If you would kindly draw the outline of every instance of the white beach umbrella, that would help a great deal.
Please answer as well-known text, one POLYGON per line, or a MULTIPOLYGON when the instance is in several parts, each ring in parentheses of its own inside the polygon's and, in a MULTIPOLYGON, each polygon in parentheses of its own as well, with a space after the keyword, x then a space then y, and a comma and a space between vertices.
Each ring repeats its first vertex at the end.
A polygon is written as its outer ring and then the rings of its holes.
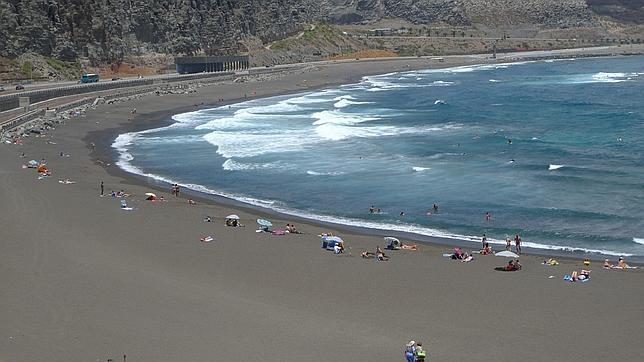
POLYGON ((149 192, 144 194, 146 195, 145 196, 156 198, 157 197, 156 194, 149 192))
POLYGON ((271 225, 273 224, 269 221, 265 219, 257 219, 257 223, 262 226, 269 227, 273 226, 271 225))
POLYGON ((509 251, 503 251, 495 253, 495 256, 498 256, 512 258, 519 258, 519 255, 513 252, 509 251))
POLYGON ((231 215, 226 216, 226 219, 233 220, 239 220, 240 218, 239 216, 235 214, 231 214, 231 215))

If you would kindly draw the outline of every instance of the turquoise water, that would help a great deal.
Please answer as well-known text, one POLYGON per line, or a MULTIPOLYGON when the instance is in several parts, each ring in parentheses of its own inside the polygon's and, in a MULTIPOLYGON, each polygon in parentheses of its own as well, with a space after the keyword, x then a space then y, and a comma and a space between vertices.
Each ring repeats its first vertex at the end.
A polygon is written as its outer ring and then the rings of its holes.
POLYGON ((644 255, 644 57, 633 57, 535 62, 460 67, 366 77, 359 83, 325 90, 253 100, 228 106, 175 115, 171 126, 118 136, 113 146, 120 152, 119 165, 127 171, 180 183, 197 190, 231 197, 245 202, 311 218, 354 225, 414 232, 419 234, 476 239, 483 233, 498 243, 508 235, 521 234, 525 245, 550 249, 588 250, 607 254, 644 255), (439 213, 427 215, 434 202, 439 205, 439 213), (383 211, 375 215, 368 212, 371 204, 383 211), (493 215, 490 221, 484 220, 486 211, 493 215))

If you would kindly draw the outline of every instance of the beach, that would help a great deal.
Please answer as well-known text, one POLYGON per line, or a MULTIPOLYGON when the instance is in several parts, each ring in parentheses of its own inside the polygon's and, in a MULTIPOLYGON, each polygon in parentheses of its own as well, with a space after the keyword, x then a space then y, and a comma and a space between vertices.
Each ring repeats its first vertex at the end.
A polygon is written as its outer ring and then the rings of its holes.
MULTIPOLYGON (((481 63, 481 57, 463 57, 440 62, 426 58, 320 64, 262 81, 232 82, 197 88, 197 93, 145 97, 111 105, 101 105, 81 117, 73 118, 44 137, 24 139, 23 145, 0 146, 1 247, 0 361, 96 360, 161 361, 301 360, 306 361, 403 361, 403 347, 410 340, 421 341, 434 361, 462 361, 556 360, 561 361, 637 360, 644 350, 639 343, 644 318, 642 270, 604 270, 598 261, 591 262, 591 280, 584 283, 564 283, 562 276, 584 267, 580 258, 560 258, 560 266, 542 266, 543 256, 522 255, 523 271, 506 273, 493 270, 508 263, 506 258, 476 255, 473 263, 462 263, 441 256, 453 248, 439 244, 421 244, 418 251, 387 251, 392 260, 384 262, 361 258, 359 252, 385 246, 382 236, 278 215, 230 201, 194 195, 172 196, 168 186, 151 179, 130 176, 114 165, 115 152, 109 147, 118 133, 160 126, 172 114, 251 98, 302 91, 358 81, 362 76, 430 67, 481 63), (275 235, 255 232, 257 218, 268 218, 278 227, 293 222, 303 234, 275 235), (339 233, 351 249, 339 256, 320 248, 319 233, 339 233), (45 159, 53 176, 39 181, 35 170, 21 168, 29 159, 45 159), (100 182, 105 184, 105 192, 123 190, 132 195, 123 199, 135 210, 125 212, 118 206, 122 198, 100 197, 100 182), (223 218, 230 214, 238 214, 245 228, 225 227, 223 218), (165 196, 166 202, 145 201, 146 191, 165 196), (206 234, 215 237, 210 243, 199 241, 206 234), (66 179, 75 181, 71 185, 57 182, 66 179), (204 216, 211 216, 214 222, 203 222, 204 216), (196 205, 188 205, 188 198, 196 199, 196 205)), ((479 250, 475 243, 468 250, 479 250)))

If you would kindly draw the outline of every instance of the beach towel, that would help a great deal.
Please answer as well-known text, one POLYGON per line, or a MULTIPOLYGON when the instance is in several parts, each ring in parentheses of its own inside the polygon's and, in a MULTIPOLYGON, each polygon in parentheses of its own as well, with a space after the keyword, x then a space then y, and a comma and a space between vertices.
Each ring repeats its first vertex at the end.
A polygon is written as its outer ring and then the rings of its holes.
POLYGON ((277 235, 281 236, 285 235, 285 231, 281 229, 275 229, 272 233, 273 235, 277 235))
POLYGON ((210 236, 205 236, 199 239, 201 240, 199 241, 204 242, 210 242, 214 240, 214 237, 210 236))
POLYGON ((58 182, 62 184, 73 184, 77 183, 75 181, 67 180, 59 180, 58 182))

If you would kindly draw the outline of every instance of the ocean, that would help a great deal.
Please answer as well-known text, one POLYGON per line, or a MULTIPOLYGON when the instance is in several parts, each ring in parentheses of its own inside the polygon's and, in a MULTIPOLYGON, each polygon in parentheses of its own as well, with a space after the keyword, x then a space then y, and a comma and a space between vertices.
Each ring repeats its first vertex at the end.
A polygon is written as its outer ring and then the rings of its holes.
POLYGON ((359 83, 302 93, 251 100, 240 103, 174 115, 170 126, 118 135, 112 146, 119 152, 118 165, 126 171, 164 181, 177 182, 189 188, 312 219, 357 226, 468 240, 478 247, 482 233, 493 243, 504 243, 505 235, 521 234, 524 246, 544 249, 582 251, 611 255, 644 256, 644 56, 525 62, 403 72, 364 77, 359 83), (371 206, 381 212, 370 213, 371 206))

